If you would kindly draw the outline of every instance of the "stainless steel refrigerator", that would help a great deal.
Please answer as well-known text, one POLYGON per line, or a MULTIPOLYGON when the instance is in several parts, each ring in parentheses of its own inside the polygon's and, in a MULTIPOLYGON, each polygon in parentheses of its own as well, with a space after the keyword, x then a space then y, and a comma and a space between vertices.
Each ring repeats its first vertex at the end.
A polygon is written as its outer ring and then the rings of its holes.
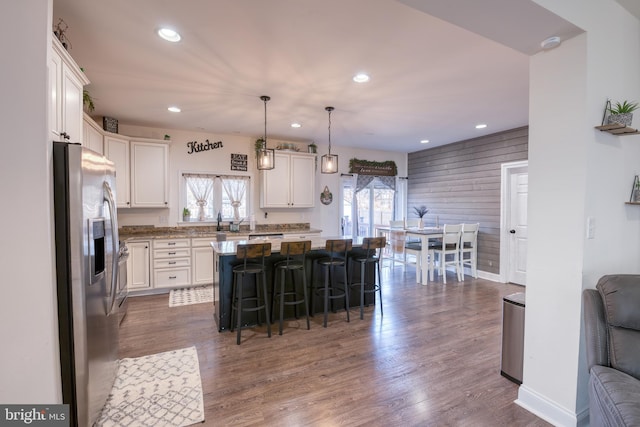
POLYGON ((119 315, 116 302, 119 243, 115 201, 115 167, 111 161, 99 154, 77 144, 53 142, 55 235, 57 288, 63 402, 70 404, 71 425, 84 427, 93 425, 111 390, 115 377, 117 365, 119 315))

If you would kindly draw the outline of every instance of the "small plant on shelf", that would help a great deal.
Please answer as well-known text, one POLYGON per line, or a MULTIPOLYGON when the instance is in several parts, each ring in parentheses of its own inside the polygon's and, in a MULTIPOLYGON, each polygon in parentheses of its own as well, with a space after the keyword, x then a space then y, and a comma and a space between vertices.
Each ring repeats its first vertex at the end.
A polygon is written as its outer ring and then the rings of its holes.
POLYGON ((89 112, 93 112, 95 109, 95 107, 93 99, 87 89, 83 89, 83 105, 85 109, 89 112))
POLYGON ((612 104, 608 101, 607 111, 609 114, 607 121, 608 124, 618 123, 622 125, 629 126, 631 125, 633 116, 633 111, 637 110, 639 106, 638 102, 625 100, 621 104, 620 102, 616 102, 612 104))
POLYGON ((183 221, 186 222, 190 221, 190 216, 191 214, 189 209, 185 207, 182 212, 183 216, 183 221))

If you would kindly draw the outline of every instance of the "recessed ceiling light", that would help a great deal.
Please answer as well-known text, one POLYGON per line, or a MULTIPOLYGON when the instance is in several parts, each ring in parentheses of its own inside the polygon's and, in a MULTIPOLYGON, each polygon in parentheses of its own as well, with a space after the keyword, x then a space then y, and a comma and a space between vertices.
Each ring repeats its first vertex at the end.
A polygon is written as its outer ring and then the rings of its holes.
POLYGON ((427 139, 422 139, 424 140, 420 140, 421 145, 422 144, 425 144, 431 142, 427 139))
POLYGON ((370 80, 370 78, 367 74, 363 73, 358 73, 353 77, 353 81, 355 82, 362 83, 366 82, 370 80))
POLYGON ((168 107, 168 111, 172 112, 177 113, 181 112, 181 110, 180 108, 175 106, 170 106, 172 107, 168 107))
POLYGON ((299 123, 295 122, 296 123, 292 123, 291 126, 293 128, 299 128, 303 126, 299 123))
POLYGON ((487 127, 487 124, 481 123, 482 124, 478 124, 474 127, 477 129, 483 129, 487 127))
POLYGON ((168 28, 160 28, 157 33, 160 37, 170 42, 177 42, 181 40, 181 37, 179 33, 172 29, 168 28))

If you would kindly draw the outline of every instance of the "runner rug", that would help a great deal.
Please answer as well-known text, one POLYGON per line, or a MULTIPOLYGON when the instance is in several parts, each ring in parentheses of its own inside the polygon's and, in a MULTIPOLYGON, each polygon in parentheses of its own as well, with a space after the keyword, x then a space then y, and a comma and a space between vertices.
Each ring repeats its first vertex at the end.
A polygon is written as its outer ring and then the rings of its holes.
POLYGON ((132 426, 176 427, 187 426, 204 421, 203 398, 199 364, 196 347, 182 349, 136 358, 119 359, 116 379, 110 395, 95 425, 100 427, 123 426, 132 426))
POLYGON ((177 289, 173 289, 170 291, 169 302, 169 307, 174 307, 195 304, 211 302, 213 301, 213 289, 212 285, 207 287, 196 287, 177 289))

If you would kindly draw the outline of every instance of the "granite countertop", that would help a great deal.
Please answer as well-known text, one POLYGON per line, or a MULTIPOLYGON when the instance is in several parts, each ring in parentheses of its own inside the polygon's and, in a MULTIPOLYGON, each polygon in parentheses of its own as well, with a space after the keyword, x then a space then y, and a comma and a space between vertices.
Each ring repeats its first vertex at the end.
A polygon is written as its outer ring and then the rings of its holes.
MULTIPOLYGON (((245 240, 231 241, 211 242, 210 244, 214 251, 216 253, 221 256, 228 255, 235 255, 238 245, 250 243, 262 243, 271 242, 271 253, 279 253, 281 243, 287 241, 286 237, 283 239, 270 239, 250 240, 252 241, 245 240)), ((307 239, 311 241, 311 250, 324 250, 326 245, 326 241, 332 239, 338 239, 351 238, 344 236, 327 237, 313 236, 307 239)), ((362 237, 358 237, 353 239, 352 238, 354 248, 362 246, 362 237)))
POLYGON ((240 236, 248 238, 249 234, 284 234, 319 233, 323 230, 310 228, 309 223, 293 223, 291 224, 271 224, 257 225, 254 231, 249 231, 249 225, 240 225, 240 232, 230 232, 228 224, 225 225, 221 231, 216 231, 216 226, 191 226, 169 227, 141 226, 124 226, 119 229, 120 240, 147 239, 186 238, 205 238, 210 237, 215 238, 220 233, 230 236, 240 236))

